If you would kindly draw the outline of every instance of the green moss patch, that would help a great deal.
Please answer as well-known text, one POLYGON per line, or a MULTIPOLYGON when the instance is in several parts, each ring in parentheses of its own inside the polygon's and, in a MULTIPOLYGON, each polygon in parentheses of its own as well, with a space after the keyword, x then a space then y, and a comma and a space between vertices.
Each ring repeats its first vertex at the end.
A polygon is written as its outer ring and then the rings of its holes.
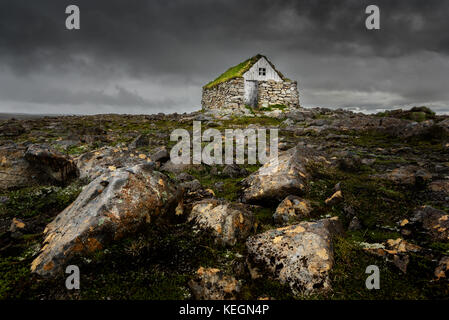
POLYGON ((244 73, 248 71, 260 58, 265 58, 268 62, 279 75, 283 80, 287 80, 280 72, 275 69, 273 64, 264 56, 260 54, 258 54, 244 61, 237 65, 230 68, 223 73, 214 80, 210 82, 203 87, 205 89, 210 89, 224 82, 240 77, 242 77, 244 73))

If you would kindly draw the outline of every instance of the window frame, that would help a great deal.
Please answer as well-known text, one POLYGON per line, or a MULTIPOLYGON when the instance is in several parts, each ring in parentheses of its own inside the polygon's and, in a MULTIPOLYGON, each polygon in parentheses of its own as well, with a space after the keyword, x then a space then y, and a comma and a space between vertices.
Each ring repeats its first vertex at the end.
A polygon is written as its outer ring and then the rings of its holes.
POLYGON ((266 76, 266 68, 260 67, 259 68, 258 72, 259 76, 266 76))

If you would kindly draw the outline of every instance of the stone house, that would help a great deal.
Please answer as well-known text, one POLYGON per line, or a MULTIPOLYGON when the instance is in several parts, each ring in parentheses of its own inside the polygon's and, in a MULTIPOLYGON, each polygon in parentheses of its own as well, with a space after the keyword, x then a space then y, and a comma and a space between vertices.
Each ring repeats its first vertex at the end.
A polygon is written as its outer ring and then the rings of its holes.
POLYGON ((229 69, 213 81, 203 87, 202 100, 202 108, 207 110, 214 109, 237 109, 242 107, 249 106, 256 108, 280 105, 292 108, 299 108, 299 95, 296 81, 292 81, 283 76, 265 56, 259 54, 229 69))

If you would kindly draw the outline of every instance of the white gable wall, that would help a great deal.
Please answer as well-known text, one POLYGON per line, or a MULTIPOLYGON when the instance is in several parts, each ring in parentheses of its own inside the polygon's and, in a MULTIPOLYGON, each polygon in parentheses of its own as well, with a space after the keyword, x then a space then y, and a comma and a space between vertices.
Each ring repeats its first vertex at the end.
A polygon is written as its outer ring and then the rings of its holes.
POLYGON ((268 80, 280 81, 278 82, 283 81, 276 71, 275 71, 264 57, 261 57, 245 74, 244 72, 243 77, 246 80, 269 81, 268 80), (259 76, 259 68, 265 68, 266 70, 266 75, 264 76, 259 76))

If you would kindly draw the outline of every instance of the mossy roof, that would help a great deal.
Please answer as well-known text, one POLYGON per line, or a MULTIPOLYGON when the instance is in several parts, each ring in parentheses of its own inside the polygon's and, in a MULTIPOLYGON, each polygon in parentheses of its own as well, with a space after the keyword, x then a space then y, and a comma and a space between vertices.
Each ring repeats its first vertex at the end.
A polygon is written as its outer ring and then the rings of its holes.
POLYGON ((244 73, 248 71, 260 58, 265 58, 271 66, 279 75, 285 82, 289 80, 283 76, 274 66, 268 59, 265 55, 258 54, 244 61, 237 65, 232 67, 227 70, 214 80, 205 85, 203 88, 208 89, 212 88, 222 83, 230 80, 236 78, 242 77, 244 73))

